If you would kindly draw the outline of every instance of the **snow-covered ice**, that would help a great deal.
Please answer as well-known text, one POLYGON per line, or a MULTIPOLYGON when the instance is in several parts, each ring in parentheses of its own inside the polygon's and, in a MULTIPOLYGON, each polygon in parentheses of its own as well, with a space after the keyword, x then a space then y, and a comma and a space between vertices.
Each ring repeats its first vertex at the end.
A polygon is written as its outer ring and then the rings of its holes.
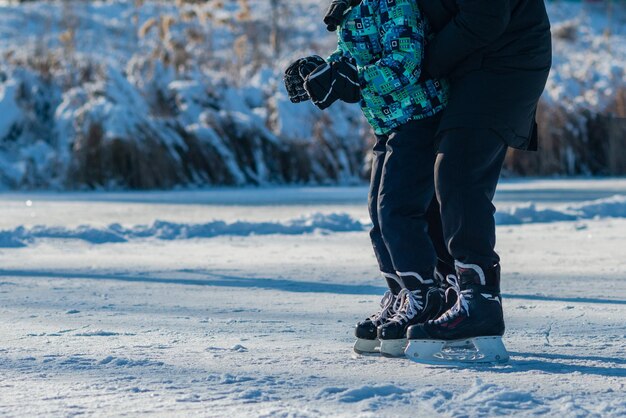
POLYGON ((583 180, 504 180, 497 195, 498 216, 515 216, 518 222, 500 222, 498 248, 503 260, 503 287, 507 333, 504 339, 511 354, 511 362, 498 367, 428 367, 405 360, 358 356, 351 352, 353 324, 374 309, 384 290, 367 237, 366 188, 273 188, 127 193, 13 193, 0 195, 0 226, 3 236, 20 240, 21 247, 0 247, 0 416, 142 415, 219 416, 458 416, 534 415, 565 416, 624 416, 626 412, 626 250, 625 179, 583 180), (123 240, 85 239, 78 231, 107 231, 116 223, 123 240), (226 233, 190 234, 197 227, 220 224, 226 233))

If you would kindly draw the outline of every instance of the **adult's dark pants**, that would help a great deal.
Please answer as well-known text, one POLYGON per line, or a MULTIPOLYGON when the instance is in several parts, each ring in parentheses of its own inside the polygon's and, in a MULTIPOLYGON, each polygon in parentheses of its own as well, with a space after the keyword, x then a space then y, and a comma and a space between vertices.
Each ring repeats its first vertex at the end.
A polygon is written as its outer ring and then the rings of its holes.
POLYGON ((495 208, 492 202, 508 146, 496 130, 479 128, 458 128, 445 131, 442 134, 435 165, 435 185, 437 198, 440 202, 443 230, 448 250, 455 260, 468 264, 475 264, 484 269, 489 269, 501 260, 494 250, 496 241, 494 212, 495 208))
MULTIPOLYGON (((425 279, 432 278, 436 266, 444 275, 453 271, 454 260, 488 266, 497 263, 499 259, 493 249, 495 242, 494 208, 491 203, 506 151, 506 145, 494 131, 481 129, 458 129, 445 131, 437 145, 436 134, 440 118, 438 116, 416 121, 412 121, 398 128, 388 135, 378 136, 373 151, 372 173, 369 198, 369 211, 373 225, 370 235, 381 272, 401 275, 416 273, 425 279)), ((388 278, 388 285, 396 292, 398 284, 388 278)))

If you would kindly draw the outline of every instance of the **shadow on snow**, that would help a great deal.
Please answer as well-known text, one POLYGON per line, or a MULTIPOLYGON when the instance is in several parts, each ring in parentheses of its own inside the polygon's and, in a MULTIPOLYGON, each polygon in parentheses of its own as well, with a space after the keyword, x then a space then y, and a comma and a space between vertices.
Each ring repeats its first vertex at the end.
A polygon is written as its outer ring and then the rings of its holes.
MULTIPOLYGON (((60 272, 19 270, 0 270, 0 277, 22 277, 97 280, 107 280, 182 285, 210 286, 244 288, 253 288, 269 290, 277 290, 300 293, 327 293, 361 295, 381 295, 386 291, 386 287, 366 285, 358 285, 316 282, 268 278, 250 278, 203 272, 202 275, 211 277, 198 279, 137 276, 110 274, 76 273, 60 272)), ((186 271, 180 273, 187 274, 190 272, 186 271)))
MULTIPOLYGON (((329 283, 267 278, 248 278, 198 271, 180 271, 181 275, 198 274, 204 278, 175 278, 104 274, 18 270, 0 270, 0 277, 15 277, 104 280, 182 285, 234 287, 238 288, 256 288, 306 293, 327 293, 361 295, 380 295, 387 289, 380 286, 345 284, 329 283)), ((577 373, 617 377, 626 377, 626 368, 619 367, 626 364, 626 359, 595 356, 575 356, 563 354, 545 353, 511 352, 512 358, 508 364, 501 367, 494 367, 463 365, 478 371, 486 371, 498 373, 515 373, 537 371, 553 374, 566 374, 577 373), (582 364, 590 361, 603 364, 599 366, 582 364)), ((624 300, 617 300, 582 298, 564 298, 529 295, 508 295, 508 298, 548 301, 575 302, 597 304, 626 304, 624 300)))
MULTIPOLYGON (((161 277, 152 277, 144 275, 100 274, 81 272, 76 272, 24 270, 0 270, 0 277, 22 277, 97 280, 109 280, 129 282, 137 282, 184 285, 248 288, 252 288, 300 293, 324 293, 380 296, 388 289, 382 286, 304 281, 288 279, 248 277, 234 276, 203 271, 195 271, 185 270, 178 272, 183 275, 195 274, 203 278, 161 277)), ((505 299, 517 299, 537 301, 577 303, 626 305, 626 300, 593 298, 561 297, 542 295, 516 294, 502 294, 505 299)))
POLYGON ((610 377, 626 377, 626 368, 619 366, 626 364, 626 360, 619 358, 592 356, 575 356, 563 354, 548 353, 508 352, 512 357, 510 361, 502 367, 478 366, 470 366, 473 370, 504 374, 515 373, 520 373, 536 371, 552 374, 570 374, 579 373, 585 375, 594 375, 610 377), (587 362, 601 363, 598 365, 588 365, 587 362))

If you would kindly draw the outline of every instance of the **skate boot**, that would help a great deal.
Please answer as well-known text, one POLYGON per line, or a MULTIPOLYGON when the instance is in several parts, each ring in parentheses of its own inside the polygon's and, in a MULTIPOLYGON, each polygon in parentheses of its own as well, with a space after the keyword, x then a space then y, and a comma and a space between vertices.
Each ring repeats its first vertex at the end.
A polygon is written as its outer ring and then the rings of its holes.
POLYGON ((410 327, 407 331, 408 344, 405 353, 412 360, 425 363, 456 363, 460 362, 479 363, 500 363, 508 361, 509 356, 501 340, 505 330, 500 292, 500 266, 496 265, 485 271, 477 265, 456 262, 458 277, 447 277, 451 286, 446 292, 446 297, 453 290, 457 297, 456 303, 441 316, 428 322, 410 327))
POLYGON ((377 334, 380 341, 380 351, 383 356, 390 357, 403 357, 406 344, 406 332, 407 328, 413 325, 423 323, 431 319, 438 317, 443 310, 444 296, 442 290, 434 285, 434 281, 431 279, 424 282, 416 290, 403 289, 398 296, 400 303, 394 315, 385 323, 379 326, 377 334))
POLYGON ((359 354, 370 354, 379 352, 380 343, 377 337, 377 328, 392 317, 399 306, 399 300, 397 296, 401 289, 399 277, 393 274, 387 273, 382 273, 385 278, 390 288, 384 295, 380 303, 380 310, 355 326, 355 332, 356 340, 353 350, 359 354))

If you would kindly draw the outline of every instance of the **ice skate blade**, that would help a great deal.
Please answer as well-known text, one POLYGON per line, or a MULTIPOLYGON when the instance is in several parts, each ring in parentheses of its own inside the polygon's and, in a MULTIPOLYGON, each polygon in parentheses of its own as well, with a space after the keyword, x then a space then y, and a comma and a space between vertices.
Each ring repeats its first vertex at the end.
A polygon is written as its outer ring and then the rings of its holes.
POLYGON ((405 357, 405 349, 407 344, 407 340, 403 338, 403 339, 384 340, 380 340, 380 352, 382 356, 395 358, 398 357, 405 357))
POLYGON ((353 348, 354 352, 361 355, 365 355, 380 354, 380 341, 377 339, 372 340, 357 338, 353 348))
POLYGON ((460 364, 498 364, 507 362, 510 358, 500 336, 490 336, 448 341, 442 340, 409 340, 405 353, 408 358, 416 362, 427 364, 459 365, 460 364))

